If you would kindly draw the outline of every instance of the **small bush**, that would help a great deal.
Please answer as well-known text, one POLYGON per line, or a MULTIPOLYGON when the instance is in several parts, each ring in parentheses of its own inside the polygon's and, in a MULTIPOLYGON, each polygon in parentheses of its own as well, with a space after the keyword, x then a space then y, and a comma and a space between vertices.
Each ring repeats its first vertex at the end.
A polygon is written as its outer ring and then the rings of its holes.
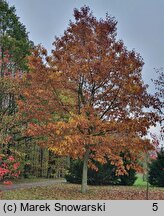
POLYGON ((11 155, 6 155, 8 154, 4 155, 4 154, 2 155, 1 153, 0 158, 0 181, 9 182, 8 179, 14 179, 19 177, 20 173, 20 162, 16 161, 16 159, 11 155))
POLYGON ((137 179, 136 172, 135 170, 130 168, 127 172, 128 172, 128 175, 119 176, 120 180, 120 181, 119 185, 123 185, 132 186, 136 180, 137 179))

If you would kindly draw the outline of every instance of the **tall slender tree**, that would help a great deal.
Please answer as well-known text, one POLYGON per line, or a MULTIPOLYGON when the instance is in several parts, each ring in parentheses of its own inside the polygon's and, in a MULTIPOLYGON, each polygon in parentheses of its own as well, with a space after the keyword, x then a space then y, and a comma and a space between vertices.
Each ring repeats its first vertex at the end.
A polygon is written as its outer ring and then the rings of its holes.
POLYGON ((26 30, 25 26, 20 22, 19 18, 16 14, 16 10, 14 6, 10 7, 8 3, 4 0, 0 0, 0 57, 1 63, 0 72, 0 76, 3 76, 5 71, 6 63, 5 65, 6 51, 7 51, 10 56, 10 64, 6 65, 9 67, 13 74, 17 70, 23 70, 23 71, 27 69, 27 61, 26 56, 30 54, 30 50, 33 46, 32 40, 31 42, 28 37, 28 33, 26 30))
POLYGON ((156 94, 156 99, 157 109, 159 113, 160 117, 161 133, 161 138, 163 142, 164 138, 164 124, 163 126, 164 118, 164 74, 163 69, 156 71, 158 76, 157 79, 153 80, 155 87, 156 91, 155 96, 156 94))

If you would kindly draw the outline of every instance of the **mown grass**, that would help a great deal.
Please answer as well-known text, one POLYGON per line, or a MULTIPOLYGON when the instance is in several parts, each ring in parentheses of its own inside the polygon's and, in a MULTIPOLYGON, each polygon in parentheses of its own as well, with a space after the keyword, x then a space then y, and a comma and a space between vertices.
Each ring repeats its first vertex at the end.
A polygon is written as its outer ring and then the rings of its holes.
POLYGON ((138 173, 137 176, 137 178, 134 184, 134 186, 139 186, 143 187, 147 185, 147 181, 143 179, 143 174, 138 173))

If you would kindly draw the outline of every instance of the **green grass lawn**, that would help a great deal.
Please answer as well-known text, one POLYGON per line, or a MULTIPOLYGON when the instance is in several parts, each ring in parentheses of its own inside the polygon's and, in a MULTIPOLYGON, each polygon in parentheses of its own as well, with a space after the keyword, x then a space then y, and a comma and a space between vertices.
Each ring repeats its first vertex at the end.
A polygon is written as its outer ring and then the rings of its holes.
POLYGON ((147 181, 144 181, 143 178, 143 174, 137 174, 137 178, 134 184, 134 186, 146 186, 147 185, 147 181))

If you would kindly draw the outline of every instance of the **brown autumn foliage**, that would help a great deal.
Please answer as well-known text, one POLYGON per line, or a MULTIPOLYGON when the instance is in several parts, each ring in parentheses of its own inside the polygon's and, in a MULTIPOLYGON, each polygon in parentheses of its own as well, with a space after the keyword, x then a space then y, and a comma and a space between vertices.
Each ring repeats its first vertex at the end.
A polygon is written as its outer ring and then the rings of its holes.
POLYGON ((148 128, 153 125, 158 119, 157 115, 152 111, 154 104, 154 100, 152 96, 147 93, 147 86, 143 83, 141 71, 142 71, 143 61, 140 55, 133 50, 128 51, 122 40, 116 40, 116 23, 115 19, 107 15, 105 19, 97 20, 90 11, 89 7, 84 6, 79 10, 75 9, 74 14, 75 22, 70 21, 69 25, 63 36, 54 40, 54 49, 51 56, 47 56, 47 52, 44 48, 38 47, 29 59, 30 63, 30 71, 24 78, 22 82, 22 90, 23 100, 18 100, 19 108, 28 124, 26 133, 31 136, 37 137, 39 144, 46 146, 54 150, 57 154, 64 155, 69 155, 73 158, 80 158, 84 160, 83 179, 86 179, 83 183, 86 187, 87 169, 87 164, 93 166, 91 162, 92 158, 102 163, 106 162, 105 158, 109 158, 118 168, 117 174, 120 175, 126 172, 123 163, 120 153, 123 152, 125 157, 131 156, 131 167, 139 170, 139 166, 136 162, 142 154, 140 153, 151 148, 149 140, 143 138, 147 133, 148 128))

